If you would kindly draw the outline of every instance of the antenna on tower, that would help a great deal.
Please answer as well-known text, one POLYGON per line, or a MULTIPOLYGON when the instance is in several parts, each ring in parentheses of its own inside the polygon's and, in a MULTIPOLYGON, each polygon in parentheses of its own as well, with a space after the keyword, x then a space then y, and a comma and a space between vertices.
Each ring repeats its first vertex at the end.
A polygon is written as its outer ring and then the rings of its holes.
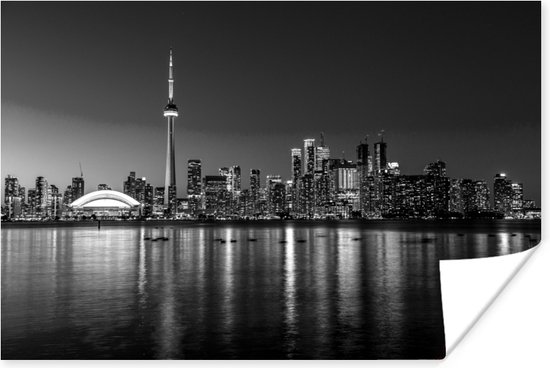
POLYGON ((381 137, 381 142, 383 142, 384 134, 384 130, 382 129, 378 135, 381 137))
POLYGON ((82 178, 83 176, 83 174, 81 162, 79 162, 80 172, 82 178))
POLYGON ((320 146, 323 147, 325 146, 324 136, 324 132, 321 132, 320 135, 321 139, 319 140, 321 141, 320 144, 321 142, 320 146))

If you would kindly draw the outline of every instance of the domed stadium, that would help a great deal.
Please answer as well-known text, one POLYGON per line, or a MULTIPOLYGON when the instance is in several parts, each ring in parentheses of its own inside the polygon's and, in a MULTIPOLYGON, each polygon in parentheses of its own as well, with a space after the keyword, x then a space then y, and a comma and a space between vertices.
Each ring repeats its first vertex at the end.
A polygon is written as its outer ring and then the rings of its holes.
POLYGON ((121 192, 110 190, 99 190, 87 194, 77 199, 69 205, 75 213, 90 216, 94 215, 101 218, 114 218, 139 214, 140 210, 140 203, 131 197, 121 192))

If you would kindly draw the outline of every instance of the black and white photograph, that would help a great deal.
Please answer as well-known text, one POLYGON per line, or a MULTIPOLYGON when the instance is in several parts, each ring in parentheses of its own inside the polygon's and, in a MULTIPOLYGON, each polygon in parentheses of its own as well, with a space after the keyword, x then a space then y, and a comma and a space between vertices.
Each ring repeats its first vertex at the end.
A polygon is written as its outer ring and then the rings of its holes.
POLYGON ((312 360, 445 359, 447 350, 439 261, 490 258, 518 254, 536 247, 541 239, 541 2, 177 2, 47 2, 1 1, 1 360, 312 360))

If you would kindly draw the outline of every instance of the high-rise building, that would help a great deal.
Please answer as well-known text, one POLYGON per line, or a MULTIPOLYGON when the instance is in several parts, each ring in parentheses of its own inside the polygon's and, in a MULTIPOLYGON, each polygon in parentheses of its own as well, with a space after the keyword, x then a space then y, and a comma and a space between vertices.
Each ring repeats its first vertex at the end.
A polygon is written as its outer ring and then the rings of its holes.
POLYGON ((35 214, 40 217, 46 217, 48 214, 48 204, 49 200, 48 195, 48 183, 45 177, 41 176, 37 176, 35 183, 35 214))
POLYGON ((205 210, 206 214, 215 217, 226 216, 227 212, 227 201, 228 197, 227 184, 227 177, 220 175, 216 176, 208 175, 204 177, 204 192, 205 210))
POLYGON ((202 206, 202 199, 201 195, 202 191, 202 167, 201 160, 197 159, 189 159, 188 162, 188 166, 187 170, 188 174, 187 190, 188 198, 188 208, 191 215, 196 218, 199 214, 200 210, 202 206))
POLYGON ((323 132, 322 134, 321 132, 321 137, 320 144, 319 146, 315 148, 315 171, 322 171, 323 169, 323 163, 324 161, 328 161, 330 158, 330 151, 329 147, 325 145, 324 136, 323 132))
POLYGON ((479 211, 481 212, 490 210, 490 193, 489 188, 486 182, 482 180, 478 180, 473 183, 474 185, 474 211, 479 211))
POLYGON ((297 213, 299 210, 299 197, 300 199, 299 191, 300 179, 302 175, 302 154, 300 148, 292 148, 291 151, 291 178, 292 183, 291 186, 290 191, 287 192, 287 195, 290 195, 289 207, 293 213, 297 213))
POLYGON ((170 49, 169 63, 168 96, 168 103, 164 109, 164 115, 167 119, 167 145, 165 183, 165 189, 164 193, 165 197, 164 202, 169 215, 175 214, 177 209, 177 200, 175 162, 175 137, 174 126, 175 118, 178 117, 178 109, 173 100, 173 91, 174 81, 173 72, 172 49, 170 49))
POLYGON ((72 180, 72 187, 71 191, 72 201, 74 201, 84 195, 85 187, 84 179, 81 175, 81 177, 73 177, 72 180))
POLYGON ((187 174, 188 172, 187 191, 187 195, 200 195, 201 191, 202 171, 202 167, 201 160, 197 159, 190 159, 188 161, 187 174))
POLYGON ((379 175, 386 170, 387 158, 387 144, 383 140, 383 136, 381 136, 381 141, 374 143, 374 168, 373 166, 374 175, 379 175))
POLYGON ((291 167, 292 179, 294 183, 297 183, 302 174, 302 156, 301 149, 299 148, 295 148, 291 149, 291 167))
POLYGON ((304 139, 304 171, 303 169, 304 174, 314 174, 316 162, 316 154, 315 139, 304 139))
POLYGON ((517 212, 517 211, 521 211, 523 208, 523 184, 521 183, 512 183, 512 211, 517 212))
POLYGON ((427 164, 424 169, 424 174, 426 177, 425 181, 424 206, 427 216, 435 216, 440 217, 447 213, 449 209, 449 199, 450 181, 446 174, 446 163, 438 159, 437 161, 427 164))
POLYGON ((9 175, 5 178, 4 197, 4 203, 7 208, 7 214, 9 218, 19 217, 22 213, 22 207, 24 204, 24 192, 21 191, 21 186, 19 185, 18 178, 9 175))
POLYGON ((511 216, 512 212, 512 203, 513 195, 512 182, 508 179, 504 173, 500 173, 495 175, 494 180, 494 185, 493 189, 494 193, 494 210, 499 213, 507 217, 511 216))
POLYGON ((126 181, 123 182, 123 193, 135 199, 136 199, 136 184, 137 186, 136 177, 136 173, 133 171, 131 171, 126 181))
POLYGON ((228 180, 229 178, 229 184, 228 189, 232 195, 238 195, 238 191, 239 193, 241 189, 241 171, 240 166, 236 165, 234 165, 229 168, 228 180))
POLYGON ((260 175, 260 169, 250 169, 250 200, 252 203, 253 213, 254 215, 258 214, 260 210, 259 206, 260 198, 260 190, 261 186, 260 175))

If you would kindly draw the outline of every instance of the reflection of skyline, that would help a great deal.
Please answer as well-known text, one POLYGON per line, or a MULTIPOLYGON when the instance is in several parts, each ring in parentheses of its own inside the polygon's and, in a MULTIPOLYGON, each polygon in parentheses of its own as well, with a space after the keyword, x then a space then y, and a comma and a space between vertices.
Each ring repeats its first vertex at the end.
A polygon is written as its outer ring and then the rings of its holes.
POLYGON ((479 257, 520 251, 528 245, 521 231, 515 236, 501 231, 492 239, 481 233, 468 233, 464 237, 432 230, 400 231, 350 227, 309 227, 288 225, 275 228, 260 226, 249 227, 198 226, 157 229, 151 227, 92 229, 59 228, 45 229, 3 229, 2 249, 3 351, 9 351, 36 331, 56 333, 61 325, 68 333, 54 340, 45 352, 38 344, 33 351, 46 354, 76 354, 84 348, 87 355, 105 357, 110 354, 139 357, 172 357, 257 356, 262 353, 270 357, 332 357, 336 354, 387 356, 394 354, 415 354, 423 349, 436 349, 439 333, 439 302, 438 259, 452 257, 479 257), (152 234, 169 236, 169 241, 154 243, 142 239, 152 234), (213 241, 220 236, 238 241, 223 243, 213 241), (421 242, 424 238, 438 239, 431 243, 421 242), (32 330, 24 327, 30 320, 33 325, 32 330), (41 260, 41 267, 35 267, 35 259, 41 260), (247 242, 252 235, 257 241, 247 242))

